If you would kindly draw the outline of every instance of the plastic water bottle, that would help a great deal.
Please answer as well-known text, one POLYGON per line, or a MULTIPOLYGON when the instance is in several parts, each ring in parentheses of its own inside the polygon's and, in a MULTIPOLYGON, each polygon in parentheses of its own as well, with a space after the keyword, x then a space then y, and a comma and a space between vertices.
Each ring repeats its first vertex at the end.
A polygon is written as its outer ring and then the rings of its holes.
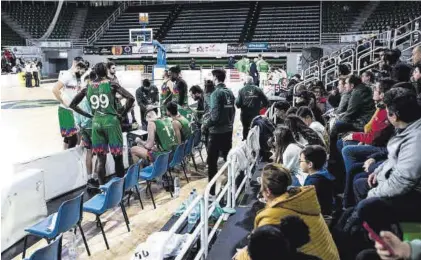
POLYGON ((174 182, 174 196, 175 198, 179 197, 180 191, 180 182, 179 177, 175 177, 174 182))
MULTIPOLYGON (((195 206, 190 212, 188 216, 188 225, 191 229, 194 226, 197 220, 197 213, 196 208, 195 206)), ((188 202, 188 206, 187 207, 194 201, 194 193, 193 190, 190 194, 188 202)))
POLYGON ((77 240, 76 236, 73 232, 69 232, 71 233, 71 236, 70 243, 68 251, 69 256, 69 260, 75 260, 79 257, 77 255, 76 244, 77 240))

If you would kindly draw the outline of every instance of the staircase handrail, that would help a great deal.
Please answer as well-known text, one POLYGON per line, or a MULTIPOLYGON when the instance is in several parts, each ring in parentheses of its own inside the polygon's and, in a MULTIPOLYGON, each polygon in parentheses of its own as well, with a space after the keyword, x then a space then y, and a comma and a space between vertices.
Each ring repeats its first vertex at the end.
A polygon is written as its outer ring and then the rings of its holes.
POLYGON ((130 1, 123 1, 119 6, 107 19, 88 39, 88 45, 92 45, 110 26, 125 10, 129 5, 130 3, 130 1))
MULTIPOLYGON (((395 36, 393 41, 393 45, 392 47, 393 49, 397 47, 397 41, 408 36, 410 36, 415 33, 419 33, 421 38, 421 31, 419 30, 412 30, 414 31, 410 31, 398 36, 395 36)), ((412 46, 411 44, 410 42, 410 46, 412 46)))

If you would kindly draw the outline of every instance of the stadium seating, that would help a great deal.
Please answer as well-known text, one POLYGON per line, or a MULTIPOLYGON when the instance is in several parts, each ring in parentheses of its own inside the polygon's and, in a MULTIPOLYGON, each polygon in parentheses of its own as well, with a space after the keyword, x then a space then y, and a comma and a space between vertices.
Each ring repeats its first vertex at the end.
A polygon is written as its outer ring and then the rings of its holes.
POLYGON ((2 22, 1 25, 1 42, 2 46, 20 46, 25 45, 25 40, 22 38, 5 23, 2 22))
POLYGON ((343 2, 333 1, 329 2, 327 1, 322 3, 322 32, 327 33, 335 33, 346 32, 347 30, 352 24, 366 5, 368 3, 363 1, 349 2, 343 2))
POLYGON ((66 4, 68 5, 63 5, 59 18, 49 38, 54 39, 69 39, 70 37, 71 28, 76 12, 77 12, 76 5, 72 4, 66 4))
POLYGON ((115 7, 111 6, 112 7, 106 6, 104 7, 89 7, 83 31, 81 35, 81 38, 89 38, 102 24, 116 9, 115 7))
POLYGON ((320 5, 317 1, 313 3, 295 3, 295 5, 279 3, 273 3, 263 4, 255 31, 253 41, 280 42, 305 42, 309 41, 318 42, 320 37, 320 5))
POLYGON ((413 1, 405 2, 407 1, 389 1, 391 2, 385 1, 387 2, 381 2, 371 16, 367 20, 363 25, 362 30, 383 30, 388 28, 386 27, 394 28, 398 27, 404 24, 417 17, 421 16, 421 2, 413 1))
POLYGON ((219 5, 211 4, 197 4, 185 5, 163 42, 168 43, 235 43, 239 41, 240 35, 243 27, 246 20, 249 7, 247 3, 224 3, 219 5))
POLYGON ((169 15, 172 5, 155 5, 153 6, 132 6, 128 8, 106 32, 102 36, 94 45, 99 46, 122 45, 129 44, 129 29, 142 28, 142 27, 139 23, 139 13, 144 12, 149 13, 149 23, 147 28, 152 28, 155 34, 159 29, 169 15))

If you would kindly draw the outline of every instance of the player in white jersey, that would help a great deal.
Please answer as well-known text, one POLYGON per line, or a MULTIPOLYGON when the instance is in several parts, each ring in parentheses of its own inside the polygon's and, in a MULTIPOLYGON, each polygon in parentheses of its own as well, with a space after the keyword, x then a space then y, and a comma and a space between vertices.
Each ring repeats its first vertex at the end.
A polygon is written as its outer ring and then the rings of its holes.
POLYGON ((59 122, 61 134, 64 139, 64 149, 67 149, 75 147, 78 141, 77 133, 77 129, 75 123, 73 112, 69 107, 70 103, 77 94, 81 87, 81 76, 85 73, 86 67, 84 60, 80 57, 76 57, 73 61, 72 67, 68 70, 61 73, 57 82, 52 91, 56 98, 60 103, 58 110, 59 122))

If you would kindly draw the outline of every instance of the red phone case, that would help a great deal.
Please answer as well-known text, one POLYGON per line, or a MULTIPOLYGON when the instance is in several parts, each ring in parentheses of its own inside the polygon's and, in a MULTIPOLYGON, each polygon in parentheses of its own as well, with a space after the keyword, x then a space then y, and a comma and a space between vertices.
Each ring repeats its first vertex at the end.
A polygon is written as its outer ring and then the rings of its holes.
POLYGON ((394 253, 394 252, 390 246, 375 232, 371 228, 368 224, 368 223, 364 221, 363 224, 363 226, 369 233, 374 240, 379 243, 385 248, 386 248, 393 257, 394 253))

